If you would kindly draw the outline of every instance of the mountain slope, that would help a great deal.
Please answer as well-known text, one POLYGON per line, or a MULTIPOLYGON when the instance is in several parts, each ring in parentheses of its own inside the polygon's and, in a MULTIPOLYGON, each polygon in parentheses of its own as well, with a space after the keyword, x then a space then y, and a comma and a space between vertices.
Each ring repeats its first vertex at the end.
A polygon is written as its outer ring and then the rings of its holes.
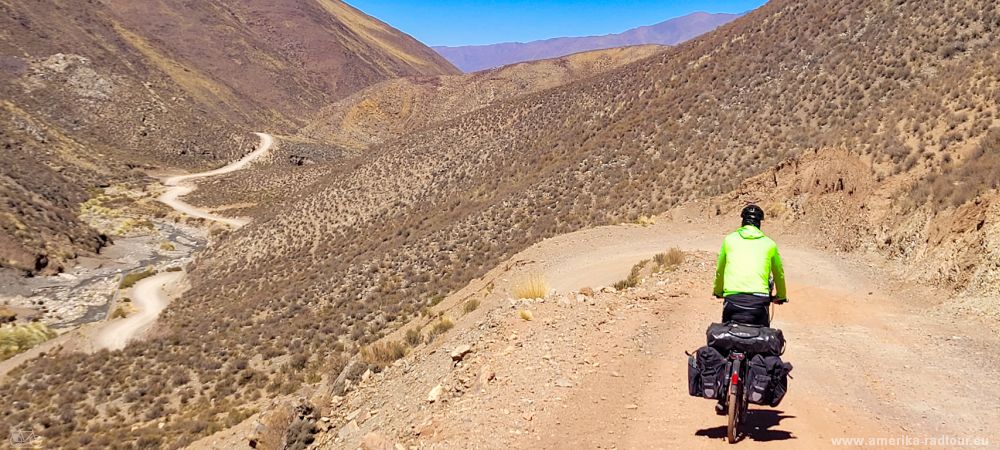
MULTIPOLYGON (((279 197, 248 226, 223 238, 191 268, 192 292, 167 307, 155 338, 112 354, 47 356, 12 374, 0 394, 10 401, 0 418, 0 428, 52 420, 63 407, 84 412, 44 432, 54 446, 75 446, 73 428, 88 426, 121 442, 186 443, 266 403, 255 399, 295 393, 325 377, 341 392, 363 377, 369 363, 347 365, 352 354, 422 312, 433 318, 432 305, 532 244, 556 235, 596 225, 631 222, 690 200, 708 204, 703 214, 722 214, 749 200, 759 201, 775 216, 807 228, 809 237, 838 252, 869 251, 895 256, 924 279, 983 295, 997 293, 997 193, 987 181, 962 186, 961 180, 989 180, 996 153, 1000 13, 995 5, 969 0, 948 3, 839 0, 824 3, 774 0, 738 21, 661 54, 589 79, 496 103, 374 147, 367 154, 308 169, 319 174, 289 196, 279 197), (113 403, 118 411, 90 411, 85 405, 113 403), (956 252, 957 258, 937 258, 940 248, 956 252)), ((446 320, 432 318, 438 331, 449 328, 446 320)))
POLYGON ((739 17, 739 14, 714 14, 698 12, 665 21, 654 25, 639 27, 620 33, 601 36, 571 37, 555 38, 524 43, 504 43, 487 45, 450 47, 446 46, 432 47, 464 72, 472 72, 520 62, 553 58, 586 51, 638 45, 675 45, 710 31, 739 17))
POLYGON ((0 173, 0 190, 10 201, 0 206, 0 266, 27 272, 57 272, 77 254, 97 251, 107 239, 77 220, 78 205, 90 195, 88 188, 145 179, 141 170, 155 167, 202 168, 228 161, 253 147, 249 130, 292 131, 322 107, 371 84, 400 76, 450 74, 458 71, 427 47, 338 1, 324 0, 278 4, 264 1, 169 2, 156 0, 91 2, 85 7, 67 1, 29 2, 2 0, 0 4, 0 127, 5 148, 0 173))
POLYGON ((550 60, 535 61, 472 74, 431 77, 406 77, 382 82, 359 92, 326 108, 306 127, 297 134, 319 141, 356 149, 383 142, 448 119, 455 118, 490 104, 541 91, 595 75, 663 51, 665 47, 650 45, 585 52, 550 60))

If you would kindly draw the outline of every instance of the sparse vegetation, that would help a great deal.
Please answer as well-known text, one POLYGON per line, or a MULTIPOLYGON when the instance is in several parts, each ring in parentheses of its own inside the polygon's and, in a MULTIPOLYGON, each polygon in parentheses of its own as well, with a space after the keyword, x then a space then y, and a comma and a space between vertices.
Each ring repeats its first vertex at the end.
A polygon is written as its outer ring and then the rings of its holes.
POLYGON ((124 318, 128 316, 128 312, 125 307, 121 306, 117 306, 110 316, 111 319, 115 319, 124 318))
POLYGON ((380 341, 364 347, 360 350, 361 360, 368 364, 381 368, 385 367, 406 355, 407 347, 403 342, 395 341, 380 341))
POLYGON ((423 340, 423 335, 422 335, 419 327, 414 327, 407 330, 405 334, 405 341, 408 345, 412 346, 416 346, 420 344, 423 340))
POLYGON ((649 260, 643 260, 633 266, 627 278, 616 283, 612 286, 618 290, 622 290, 634 287, 639 284, 642 271, 649 262, 649 260))
POLYGON ((474 311, 479 307, 480 303, 478 299, 473 298, 466 301, 463 306, 463 310, 466 314, 470 313, 474 311))
POLYGON ((10 324, 0 326, 0 360, 4 360, 14 355, 25 351, 43 342, 56 336, 56 333, 50 329, 44 324, 36 322, 28 324, 10 324))
POLYGON ((172 243, 168 241, 164 242, 163 242, 159 245, 160 250, 167 251, 175 251, 176 249, 175 245, 172 243))
POLYGON ((637 218, 635 222, 635 223, 642 226, 648 226, 653 225, 656 223, 655 218, 649 216, 643 215, 642 215, 637 218))
MULTIPOLYGON (((388 140, 364 153, 313 165, 259 167, 196 193, 205 204, 259 203, 253 211, 276 226, 253 226, 219 237, 193 266, 190 290, 160 317, 161 335, 110 354, 46 356, 12 374, 0 391, 7 407, 0 414, 0 429, 52 419, 61 405, 82 412, 89 405, 116 404, 122 413, 70 420, 46 429, 47 445, 72 448, 71 436, 95 427, 130 447, 154 432, 166 447, 210 433, 223 425, 227 412, 260 396, 294 392, 307 375, 285 367, 285 361, 329 360, 385 335, 385 328, 414 316, 442 292, 453 292, 540 240, 587 227, 630 222, 641 214, 657 214, 681 203, 734 190, 750 176, 768 174, 780 164, 798 169, 801 159, 844 150, 842 161, 861 161, 874 180, 905 181, 928 173, 946 179, 920 184, 936 188, 918 201, 952 204, 983 194, 951 193, 990 184, 956 184, 972 160, 982 160, 981 171, 998 164, 970 153, 996 121, 997 6, 992 2, 886 2, 847 0, 840 3, 776 1, 707 37, 620 69, 613 77, 598 77, 503 102, 388 140), (144 407, 159 402, 166 427, 146 431, 144 407), (174 370, 185 370, 196 387, 175 388, 164 382, 174 370), (234 357, 260 361, 249 369, 227 370, 234 357), (16 401, 33 406, 23 411, 11 407, 16 401), (953 42, 966 42, 966 49, 948 48, 953 42)), ((59 256, 48 252, 47 269, 40 258, 52 236, 68 236, 59 247, 94 251, 99 234, 71 220, 85 194, 62 180, 78 169, 50 170, 57 162, 14 158, 13 185, 0 184, 14 205, 0 215, 0 224, 11 236, 24 236, 25 248, 4 253, 5 263, 28 273, 57 269, 59 256), (35 213, 34 200, 21 194, 34 186, 55 209, 35 213)), ((820 201, 851 201, 860 218, 851 233, 867 240, 889 222, 865 223, 868 181, 839 176, 826 165, 819 174, 796 173, 803 196, 787 201, 789 214, 822 214, 820 201)), ((227 159, 225 154, 201 155, 199 149, 227 148, 233 124, 218 122, 218 130, 197 121, 204 134, 192 134, 183 159, 164 159, 179 167, 227 159)), ((19 114, 0 104, 0 134, 14 143, 13 154, 48 155, 60 152, 23 131, 19 114)), ((758 178, 750 190, 788 187, 780 176, 758 178)), ((976 263, 964 252, 940 273, 977 272, 957 265, 976 263)), ((917 241, 900 250, 901 255, 935 254, 917 241)), ((194 122, 183 108, 154 116, 194 122)), ((177 140, 157 134, 138 141, 154 145, 177 140)), ((879 192, 896 206, 910 195, 879 192)), ((83 121, 87 132, 99 136, 103 129, 83 121)), ((162 85, 164 99, 183 94, 162 85)), ((433 318, 428 339, 442 332, 433 318)), ((25 14, 34 22, 57 14, 25 14)), ((119 159, 109 145, 107 156, 97 163, 119 159)), ((848 246, 871 244, 872 248, 899 244, 852 242, 848 246)), ((47 88, 70 85, 58 77, 47 88)), ((173 155, 177 148, 150 150, 173 155)), ((107 171, 128 173, 122 165, 107 171)), ((904 229, 926 229, 918 222, 904 229)))
POLYGON ((519 314, 518 312, 520 318, 526 321, 532 321, 534 317, 532 312, 531 311, 526 309, 519 310, 519 314))
POLYGON ((156 269, 150 267, 143 270, 144 271, 130 273, 123 276, 119 284, 119 289, 128 289, 134 286, 138 281, 156 275, 156 269))
POLYGON ((548 294, 549 288, 547 281, 543 275, 539 274, 531 274, 515 286, 513 291, 515 298, 522 299, 544 298, 548 294))
POLYGON ((442 316, 431 328, 428 332, 426 338, 428 343, 432 341, 437 336, 446 332, 454 327, 454 323, 450 318, 446 316, 442 316))
POLYGON ((656 265, 655 271, 672 270, 681 265, 685 259, 685 255, 683 251, 676 247, 672 247, 667 252, 654 255, 654 261, 656 265))

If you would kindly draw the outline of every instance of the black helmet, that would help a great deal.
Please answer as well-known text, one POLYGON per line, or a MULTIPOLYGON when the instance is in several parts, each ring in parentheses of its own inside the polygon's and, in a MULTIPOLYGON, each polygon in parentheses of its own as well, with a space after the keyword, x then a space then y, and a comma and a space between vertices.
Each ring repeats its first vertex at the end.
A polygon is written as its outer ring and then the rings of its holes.
POLYGON ((743 225, 752 225, 760 229, 761 224, 765 216, 764 211, 758 206, 754 204, 750 204, 742 210, 741 215, 743 225))

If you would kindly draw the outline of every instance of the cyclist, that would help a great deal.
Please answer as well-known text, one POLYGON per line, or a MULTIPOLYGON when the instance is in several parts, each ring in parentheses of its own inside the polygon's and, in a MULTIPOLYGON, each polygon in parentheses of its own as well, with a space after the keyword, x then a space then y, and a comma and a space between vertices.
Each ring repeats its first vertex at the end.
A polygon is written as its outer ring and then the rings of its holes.
POLYGON ((760 229, 764 216, 764 211, 756 205, 750 204, 741 211, 742 227, 725 237, 718 258, 717 269, 713 292, 716 298, 725 298, 722 318, 723 322, 736 322, 744 324, 770 326, 769 307, 772 300, 771 279, 776 289, 774 302, 779 304, 787 301, 786 287, 781 259, 775 242, 764 235, 760 229))

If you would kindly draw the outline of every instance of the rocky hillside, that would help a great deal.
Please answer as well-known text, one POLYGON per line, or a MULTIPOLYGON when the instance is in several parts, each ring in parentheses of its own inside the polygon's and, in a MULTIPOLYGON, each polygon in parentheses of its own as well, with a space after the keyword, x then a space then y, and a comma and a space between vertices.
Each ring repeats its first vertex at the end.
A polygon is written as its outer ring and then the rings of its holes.
POLYGON ((710 31, 739 17, 741 14, 714 14, 698 12, 665 21, 657 24, 631 29, 621 33, 600 36, 562 37, 523 43, 505 43, 486 45, 449 47, 441 46, 433 48, 463 71, 470 72, 499 67, 520 62, 554 58, 586 51, 641 45, 676 45, 710 31))
POLYGON ((374 83, 401 76, 450 74, 458 71, 428 48, 337 0, 289 3, 228 1, 195 2, 137 1, 91 2, 85 9, 73 2, 28 2, 0 0, 0 134, 5 151, 0 171, 0 189, 9 201, 0 207, 0 266, 30 272, 57 272, 74 254, 97 250, 105 239, 76 220, 77 205, 88 197, 87 188, 142 178, 141 169, 156 167, 205 167, 229 160, 253 146, 249 130, 292 130, 322 107, 374 83))
POLYGON ((366 154, 328 165, 329 170, 275 203, 250 225, 225 238, 191 269, 192 292, 167 308, 156 338, 118 353, 43 359, 19 372, 0 391, 11 403, 0 417, 0 429, 22 423, 50 423, 65 408, 80 412, 43 431, 53 445, 78 446, 76 429, 84 427, 121 441, 180 445, 241 419, 267 397, 293 393, 328 377, 361 378, 365 365, 344 372, 349 355, 420 313, 532 243, 593 225, 636 221, 684 202, 731 192, 729 202, 754 199, 779 216, 819 225, 811 234, 839 251, 877 251, 902 258, 928 279, 978 295, 996 294, 995 164, 999 10, 996 5, 968 0, 947 3, 840 0, 824 3, 774 0, 739 20, 664 53, 585 80, 496 103, 374 147, 366 154), (955 252, 955 258, 934 258, 942 248, 955 252), (87 407, 114 403, 114 410, 87 407))
POLYGON ((443 121, 455 118, 494 103, 556 87, 619 67, 665 50, 662 46, 648 45, 580 53, 565 57, 507 66, 503 68, 466 75, 400 78, 383 82, 363 90, 326 108, 299 134, 311 139, 349 148, 359 149, 390 140, 443 121))

